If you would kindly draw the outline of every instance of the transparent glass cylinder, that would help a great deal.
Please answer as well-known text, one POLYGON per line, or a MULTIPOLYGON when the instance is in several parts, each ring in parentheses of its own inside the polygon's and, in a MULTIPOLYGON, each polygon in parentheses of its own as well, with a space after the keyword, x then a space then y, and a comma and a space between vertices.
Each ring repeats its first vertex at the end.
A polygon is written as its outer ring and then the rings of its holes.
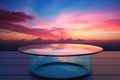
POLYGON ((61 57, 55 56, 44 56, 34 55, 30 55, 31 62, 30 67, 31 72, 36 75, 39 76, 49 78, 73 78, 82 76, 88 74, 92 71, 92 60, 91 55, 74 56, 59 56, 61 57))

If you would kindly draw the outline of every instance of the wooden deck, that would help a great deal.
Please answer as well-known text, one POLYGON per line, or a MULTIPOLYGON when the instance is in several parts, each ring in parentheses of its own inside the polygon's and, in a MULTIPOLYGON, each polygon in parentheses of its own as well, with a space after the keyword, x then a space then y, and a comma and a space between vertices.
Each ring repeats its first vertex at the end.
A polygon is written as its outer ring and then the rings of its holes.
MULTIPOLYGON (((29 56, 25 54, 22 54, 16 51, 1 51, 0 54, 0 80, 43 80, 31 75, 31 73, 29 71, 29 56)), ((98 54, 96 54, 92 56, 93 58, 93 70, 92 74, 86 77, 87 78, 79 79, 80 80, 120 80, 120 51, 106 51, 102 52, 98 54)))

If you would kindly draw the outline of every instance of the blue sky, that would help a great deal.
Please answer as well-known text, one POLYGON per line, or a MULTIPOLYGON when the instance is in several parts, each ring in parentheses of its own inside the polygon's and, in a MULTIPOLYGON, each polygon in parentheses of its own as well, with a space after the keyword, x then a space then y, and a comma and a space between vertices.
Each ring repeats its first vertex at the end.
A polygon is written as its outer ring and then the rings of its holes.
POLYGON ((0 0, 0 9, 4 9, 14 11, 21 11, 32 14, 35 14, 39 16, 39 15, 42 16, 51 16, 59 14, 62 12, 73 11, 89 11, 87 12, 91 11, 90 12, 94 11, 99 12, 99 11, 104 12, 108 11, 119 10, 120 8, 120 0, 0 0))

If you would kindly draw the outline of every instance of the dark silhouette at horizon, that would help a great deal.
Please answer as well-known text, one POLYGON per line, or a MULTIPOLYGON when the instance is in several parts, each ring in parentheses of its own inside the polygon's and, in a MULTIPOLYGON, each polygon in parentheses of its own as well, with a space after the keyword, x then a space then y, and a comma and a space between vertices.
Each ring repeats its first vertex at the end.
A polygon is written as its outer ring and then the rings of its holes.
POLYGON ((0 48, 1 46, 0 50, 3 51, 15 51, 20 47, 28 45, 38 44, 42 44, 49 43, 47 44, 52 43, 65 43, 80 44, 88 44, 100 46, 104 48, 104 51, 119 51, 120 49, 120 41, 118 40, 109 40, 105 41, 99 40, 90 40, 76 39, 72 39, 68 38, 70 39, 65 39, 53 40, 51 39, 45 40, 41 38, 35 38, 37 39, 29 40, 22 39, 20 40, 0 40, 0 48))

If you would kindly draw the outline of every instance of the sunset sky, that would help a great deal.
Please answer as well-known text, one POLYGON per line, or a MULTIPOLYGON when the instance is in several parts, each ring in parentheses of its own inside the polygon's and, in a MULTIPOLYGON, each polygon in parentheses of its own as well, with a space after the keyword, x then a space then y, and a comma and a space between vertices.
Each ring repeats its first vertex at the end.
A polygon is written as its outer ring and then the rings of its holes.
POLYGON ((62 39, 67 39, 69 38, 74 39, 93 40, 120 40, 120 0, 0 0, 0 40, 14 40, 27 39, 25 40, 34 39, 38 37, 39 37, 43 39, 51 39, 58 40, 64 38, 62 39))

